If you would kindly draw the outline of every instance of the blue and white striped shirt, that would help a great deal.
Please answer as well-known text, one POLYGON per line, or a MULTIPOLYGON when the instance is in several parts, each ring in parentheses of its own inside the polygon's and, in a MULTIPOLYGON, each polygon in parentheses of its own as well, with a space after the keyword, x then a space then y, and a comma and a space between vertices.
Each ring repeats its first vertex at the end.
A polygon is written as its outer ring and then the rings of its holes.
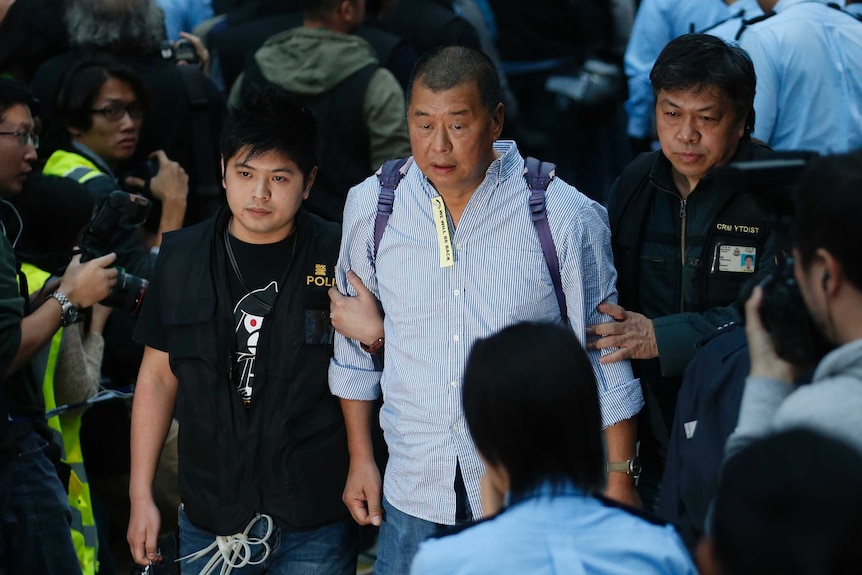
MULTIPOLYGON (((494 144, 501 155, 490 164, 483 182, 472 195, 452 236, 456 262, 450 267, 441 268, 431 202, 438 194, 416 165, 412 165, 396 191, 393 212, 373 263, 373 230, 380 185, 373 176, 352 189, 346 202, 337 283, 354 295, 345 274, 352 269, 381 302, 385 313, 386 353, 383 376, 355 341, 337 335, 329 374, 331 391, 339 398, 371 401, 384 394, 380 419, 390 453, 383 491, 388 501, 403 512, 439 524, 454 524, 456 505, 454 486, 456 461, 460 463, 473 514, 480 515, 479 481, 483 469, 465 424, 461 402, 461 383, 465 363, 473 342, 520 321, 561 322, 560 311, 538 237, 528 207, 529 190, 523 175, 524 163, 513 141, 494 144)), ((547 215, 558 253, 570 324, 581 341, 585 341, 585 326, 612 320, 595 309, 601 301, 617 302, 608 222, 605 209, 556 177, 547 191, 547 215)), ((638 413, 643 404, 639 381, 634 379, 628 361, 601 366, 597 359, 609 350, 589 352, 597 376, 603 421, 606 427, 638 413)))

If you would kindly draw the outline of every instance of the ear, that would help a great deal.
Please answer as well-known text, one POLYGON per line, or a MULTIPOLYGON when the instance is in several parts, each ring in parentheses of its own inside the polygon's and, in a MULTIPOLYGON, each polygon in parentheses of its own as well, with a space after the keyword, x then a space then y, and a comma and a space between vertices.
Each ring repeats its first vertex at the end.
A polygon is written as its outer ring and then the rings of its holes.
POLYGON ((354 4, 352 0, 342 0, 338 6, 336 10, 337 15, 345 20, 349 20, 353 17, 355 10, 354 4))
POLYGON ((491 118, 492 124, 492 132, 494 136, 494 140, 498 140, 501 135, 504 123, 504 106, 502 103, 498 103, 492 114, 491 118))
POLYGON ((303 195, 303 201, 309 197, 310 191, 315 181, 318 169, 316 165, 310 172, 305 184, 303 195))
POLYGON ((225 174, 226 176, 226 164, 224 156, 220 154, 221 181, 223 189, 227 190, 226 189, 225 174))
POLYGON ((815 253, 815 257, 822 262, 823 273, 821 281, 823 290, 825 295, 831 297, 835 297, 841 289, 844 279, 843 266, 831 253, 824 248, 818 248, 815 253))

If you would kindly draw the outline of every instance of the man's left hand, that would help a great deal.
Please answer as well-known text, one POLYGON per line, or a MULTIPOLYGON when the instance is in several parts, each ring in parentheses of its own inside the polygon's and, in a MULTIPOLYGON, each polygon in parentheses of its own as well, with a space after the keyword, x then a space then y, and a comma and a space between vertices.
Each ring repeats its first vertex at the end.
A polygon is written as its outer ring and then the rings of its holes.
POLYGON ((653 322, 650 319, 639 313, 628 311, 616 304, 603 303, 598 306, 598 311, 612 317, 617 321, 587 326, 586 331, 587 337, 597 338, 587 342, 587 349, 593 350, 617 347, 616 351, 600 358, 601 364, 607 364, 626 359, 650 359, 659 357, 653 322))

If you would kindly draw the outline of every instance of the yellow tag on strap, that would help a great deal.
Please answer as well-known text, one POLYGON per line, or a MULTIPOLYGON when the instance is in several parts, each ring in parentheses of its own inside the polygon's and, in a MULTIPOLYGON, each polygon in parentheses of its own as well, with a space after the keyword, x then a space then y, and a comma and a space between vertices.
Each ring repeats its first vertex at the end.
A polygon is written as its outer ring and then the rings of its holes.
POLYGON ((432 210, 437 232, 439 253, 440 255, 440 267, 443 268, 454 265, 454 255, 452 245, 445 204, 441 196, 431 198, 432 210))

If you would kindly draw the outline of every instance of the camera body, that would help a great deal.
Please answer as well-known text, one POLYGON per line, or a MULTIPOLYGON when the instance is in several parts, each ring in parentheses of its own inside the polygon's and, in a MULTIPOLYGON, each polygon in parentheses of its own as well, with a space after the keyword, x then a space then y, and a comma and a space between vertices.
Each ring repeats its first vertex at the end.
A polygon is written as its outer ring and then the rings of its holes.
MULTIPOLYGON (((139 225, 145 221, 151 205, 148 199, 141 196, 117 190, 111 192, 92 217, 86 228, 80 246, 82 263, 109 253, 108 246, 118 226, 123 222, 133 225, 139 225)), ((121 268, 117 267, 118 271, 117 282, 105 299, 100 302, 104 305, 129 312, 133 316, 137 315, 148 285, 148 280, 127 273, 121 268)))
POLYGON ((759 283, 764 293, 760 309, 761 320, 771 337, 777 353, 782 359, 799 366, 809 366, 815 364, 828 349, 828 345, 816 327, 806 306, 794 274, 794 260, 790 255, 793 245, 791 232, 795 216, 794 190, 797 179, 808 163, 817 154, 812 152, 781 152, 766 160, 732 163, 716 169, 714 176, 731 180, 736 185, 744 188, 753 195, 763 211, 769 215, 778 249, 778 260, 775 270, 759 283))
POLYGON ((174 62, 184 62, 188 64, 199 64, 200 60, 192 45, 188 40, 180 39, 173 43, 169 41, 163 41, 160 46, 160 50, 162 59, 174 62))
POLYGON ((795 365, 809 365, 818 359, 820 348, 820 337, 806 306, 794 274, 794 259, 788 257, 768 276, 760 284, 764 294, 760 310, 761 321, 775 343, 776 353, 783 359, 795 365))

